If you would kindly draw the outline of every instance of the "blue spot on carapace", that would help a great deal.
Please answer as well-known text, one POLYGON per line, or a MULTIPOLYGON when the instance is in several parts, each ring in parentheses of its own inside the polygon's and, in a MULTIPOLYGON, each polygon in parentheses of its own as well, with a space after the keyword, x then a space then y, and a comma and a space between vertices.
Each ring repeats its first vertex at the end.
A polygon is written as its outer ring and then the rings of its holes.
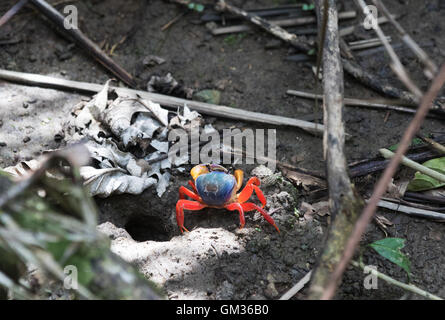
POLYGON ((234 176, 223 172, 214 171, 216 172, 212 172, 198 176, 195 183, 198 193, 206 204, 216 206, 221 206, 229 200, 236 185, 236 180, 234 176))

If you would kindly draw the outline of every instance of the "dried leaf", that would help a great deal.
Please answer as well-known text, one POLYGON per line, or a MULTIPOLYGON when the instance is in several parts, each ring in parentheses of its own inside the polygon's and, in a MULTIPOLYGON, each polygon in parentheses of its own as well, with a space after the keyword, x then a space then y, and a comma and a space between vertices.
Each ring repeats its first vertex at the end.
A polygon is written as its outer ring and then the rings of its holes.
POLYGON ((291 170, 289 170, 283 167, 281 167, 284 176, 288 179, 297 187, 303 187, 304 190, 309 191, 315 189, 321 188, 325 188, 326 187, 326 183, 322 180, 313 176, 299 172, 291 170))
POLYGON ((124 193, 135 194, 139 194, 152 185, 156 184, 157 180, 147 176, 147 174, 140 177, 130 175, 121 168, 113 168, 99 169, 89 166, 80 168, 80 173, 85 180, 85 186, 92 196, 108 197, 112 194, 120 194, 124 193))
POLYGON ((26 176, 38 169, 40 166, 41 162, 33 159, 32 160, 19 162, 17 165, 8 167, 2 170, 6 172, 7 172, 16 178, 21 178, 26 176))
POLYGON ((314 214, 315 216, 316 211, 313 206, 306 202, 302 202, 299 210, 304 216, 305 219, 309 221, 312 221, 313 219, 314 214))

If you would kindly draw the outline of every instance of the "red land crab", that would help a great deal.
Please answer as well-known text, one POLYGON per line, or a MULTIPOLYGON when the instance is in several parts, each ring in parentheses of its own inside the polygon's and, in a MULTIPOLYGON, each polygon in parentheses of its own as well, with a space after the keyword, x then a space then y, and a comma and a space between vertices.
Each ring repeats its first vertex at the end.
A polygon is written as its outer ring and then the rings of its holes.
POLYGON ((179 190, 179 199, 176 205, 176 213, 177 223, 181 231, 188 231, 184 226, 184 210, 200 210, 207 207, 218 208, 225 208, 231 211, 238 211, 240 219, 240 229, 244 228, 245 222, 244 212, 254 211, 255 210, 259 211, 268 222, 275 227, 278 232, 280 231, 271 216, 263 209, 266 204, 266 199, 262 191, 259 189, 260 181, 257 177, 250 178, 241 192, 237 193, 241 188, 244 174, 242 170, 235 170, 234 175, 230 174, 227 169, 219 165, 213 164, 201 164, 192 168, 190 172, 193 179, 188 181, 189 185, 193 188, 193 192, 182 185, 179 190), (261 207, 251 202, 246 202, 251 196, 254 190, 262 205, 261 207), (194 200, 186 200, 186 196, 194 200))

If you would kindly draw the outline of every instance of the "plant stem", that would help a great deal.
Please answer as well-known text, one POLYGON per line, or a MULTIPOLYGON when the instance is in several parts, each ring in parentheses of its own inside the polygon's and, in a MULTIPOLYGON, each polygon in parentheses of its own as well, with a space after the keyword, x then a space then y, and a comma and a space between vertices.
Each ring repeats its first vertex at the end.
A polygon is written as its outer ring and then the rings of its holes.
MULTIPOLYGON (((433 178, 442 182, 445 182, 445 175, 439 172, 426 167, 415 162, 404 156, 403 155, 401 162, 402 164, 429 176, 433 178)), ((378 151, 382 154, 381 155, 387 159, 393 158, 394 154, 394 153, 387 149, 382 148, 378 151)))
MULTIPOLYGON (((405 290, 415 293, 424 297, 428 299, 435 300, 443 300, 443 299, 437 296, 419 288, 413 285, 407 284, 396 280, 374 269, 370 269, 372 274, 385 281, 389 283, 399 287, 405 290)), ((355 261, 351 261, 352 265, 359 268, 364 269, 363 265, 355 261)))

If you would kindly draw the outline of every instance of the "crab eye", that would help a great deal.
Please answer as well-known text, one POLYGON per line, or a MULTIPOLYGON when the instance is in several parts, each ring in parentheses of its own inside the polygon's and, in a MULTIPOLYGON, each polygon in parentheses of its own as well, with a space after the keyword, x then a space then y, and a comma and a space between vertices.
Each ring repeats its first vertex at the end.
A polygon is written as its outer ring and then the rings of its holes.
POLYGON ((206 165, 208 166, 210 170, 208 171, 219 171, 227 173, 228 171, 227 169, 220 165, 216 164, 210 164, 206 165))

